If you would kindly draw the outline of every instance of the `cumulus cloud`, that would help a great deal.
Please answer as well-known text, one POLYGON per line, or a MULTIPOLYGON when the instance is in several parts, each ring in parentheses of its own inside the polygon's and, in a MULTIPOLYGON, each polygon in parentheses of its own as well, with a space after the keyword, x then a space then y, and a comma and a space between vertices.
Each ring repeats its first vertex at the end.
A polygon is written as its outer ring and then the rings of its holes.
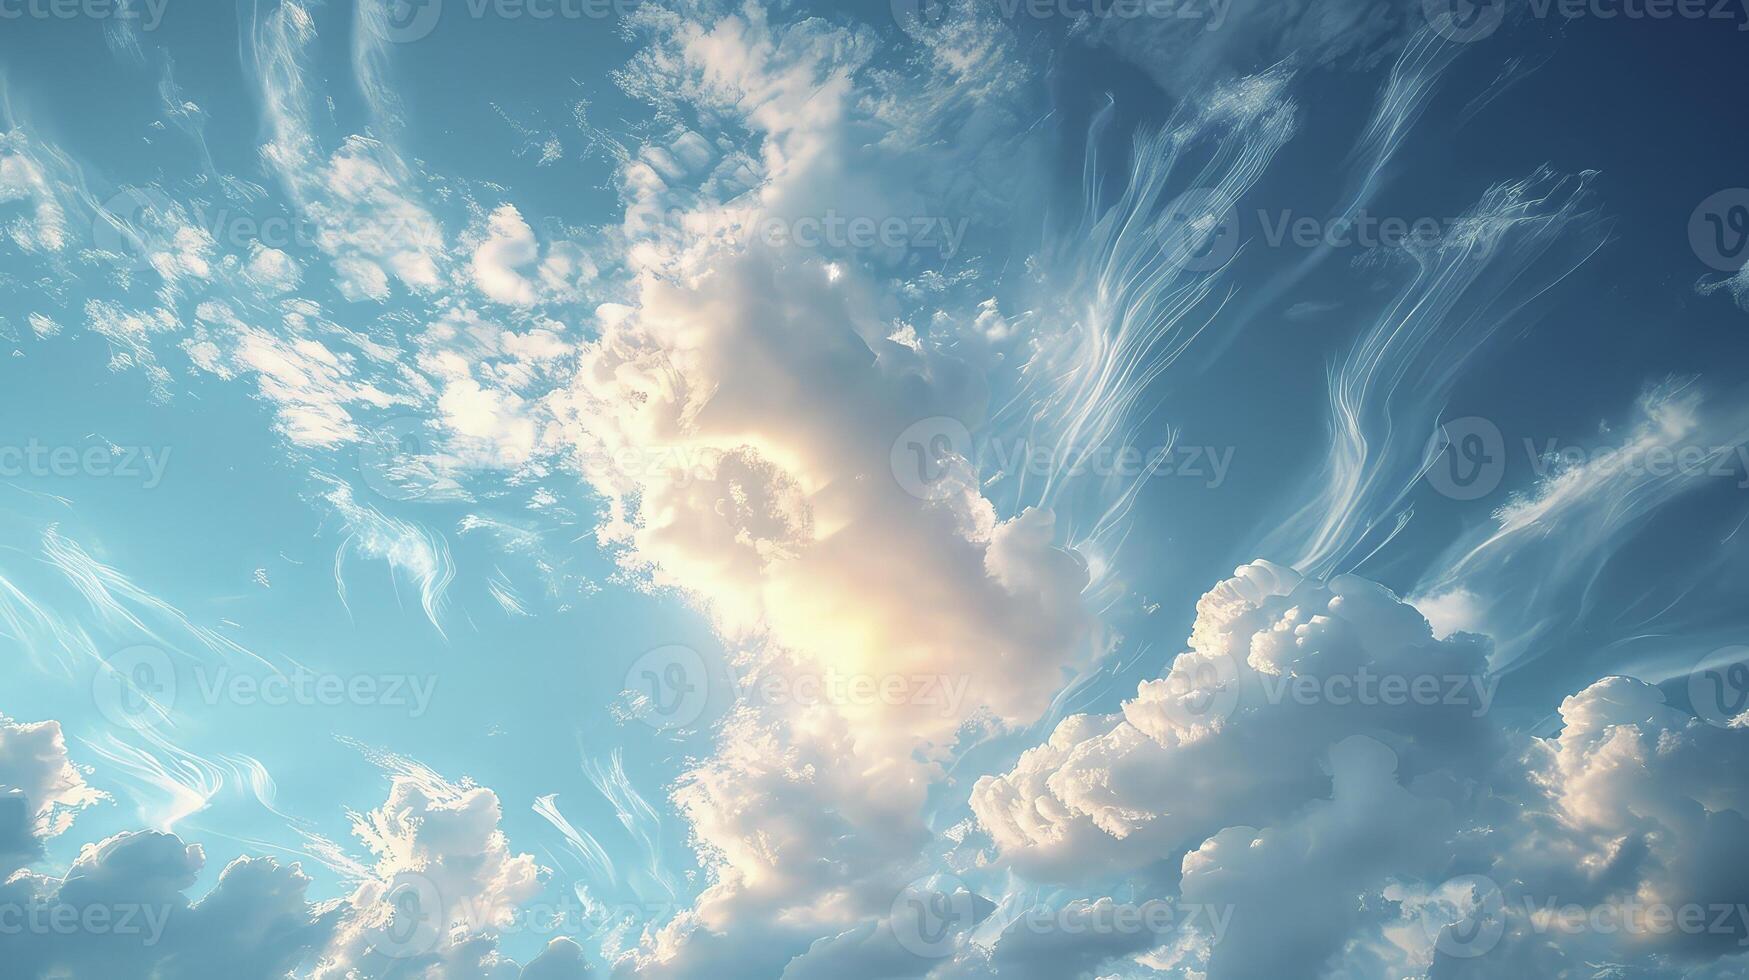
POLYGON ((186 844, 175 835, 147 831, 124 833, 85 847, 65 875, 57 879, 23 872, 0 886, 0 900, 12 921, 0 937, 0 955, 5 955, 12 974, 22 978, 77 977, 149 977, 186 980, 219 975, 265 979, 285 977, 325 941, 343 911, 337 904, 315 905, 305 900, 310 881, 295 865, 282 866, 270 858, 241 858, 226 866, 208 895, 192 903, 183 894, 195 881, 206 860, 201 846, 186 844))
POLYGON ((34 860, 40 853, 42 841, 66 832, 79 811, 107 798, 85 782, 84 773, 70 761, 60 726, 57 722, 19 723, 0 715, 0 879, 34 860))
MULTIPOLYGON (((1188 649, 1160 680, 1144 682, 1119 715, 1070 717, 1008 773, 979 780, 971 804, 996 859, 1036 881, 1089 884, 1137 874, 1188 903, 1232 909, 1228 927, 1181 967, 1216 977, 1271 975, 1315 964, 1364 976, 1399 971, 1458 977, 1540 972, 1601 957, 1650 969, 1740 955, 1742 883, 1715 859, 1743 849, 1745 783, 1736 777, 1749 733, 1711 725, 1667 704, 1659 688, 1625 677, 1604 678, 1562 703, 1558 735, 1536 738, 1516 731, 1489 709, 1495 679, 1486 673, 1487 642, 1464 632, 1437 639, 1418 611, 1372 583, 1347 575, 1324 583, 1257 561, 1203 597, 1188 649), (1648 910, 1722 910, 1719 929, 1647 928, 1648 910), (1446 881, 1464 881, 1462 898, 1438 897, 1446 881), (1484 905, 1465 876, 1473 876, 1493 898, 1484 905), (1585 927, 1586 922, 1636 923, 1637 929, 1585 927)), ((1157 951, 1136 960, 1163 963, 1157 951)))
MULTIPOLYGON (((489 788, 452 782, 416 762, 387 753, 371 755, 394 776, 387 801, 373 811, 350 814, 354 832, 374 857, 367 876, 347 899, 352 912, 340 926, 313 973, 314 980, 343 980, 356 974, 369 976, 516 977, 517 967, 496 951, 496 935, 520 906, 540 892, 543 871, 530 855, 514 853, 499 826, 502 814, 498 797, 489 788)), ((568 951, 562 948, 544 953, 542 970, 562 977, 568 951)))

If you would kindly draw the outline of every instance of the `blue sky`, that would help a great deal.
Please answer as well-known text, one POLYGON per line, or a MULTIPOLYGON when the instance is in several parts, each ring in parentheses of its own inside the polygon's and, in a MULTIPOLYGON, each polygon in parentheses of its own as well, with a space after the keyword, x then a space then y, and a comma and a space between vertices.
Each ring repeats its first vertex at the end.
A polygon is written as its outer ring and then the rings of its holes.
POLYGON ((1744 784, 1749 484, 1747 139, 1717 108, 1738 83, 1749 13, 1733 4, 984 0, 840 4, 429 0, 0 4, 0 943, 11 977, 1071 977, 1740 976, 1749 930, 1744 784), (56 906, 163 918, 146 936, 104 924, 57 930, 26 913, 56 906))

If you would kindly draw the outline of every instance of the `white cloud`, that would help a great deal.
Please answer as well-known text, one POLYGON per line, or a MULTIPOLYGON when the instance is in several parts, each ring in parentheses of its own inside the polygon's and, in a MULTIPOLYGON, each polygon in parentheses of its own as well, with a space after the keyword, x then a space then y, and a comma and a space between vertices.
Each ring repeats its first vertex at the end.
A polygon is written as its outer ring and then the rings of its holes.
POLYGON ((37 857, 43 840, 67 832, 77 812, 107 798, 86 784, 83 773, 70 762, 60 726, 57 722, 19 723, 0 715, 0 880, 37 857))
POLYGON ((487 297, 501 303, 519 306, 530 306, 538 300, 537 287, 519 270, 534 263, 538 259, 539 249, 534 234, 515 207, 506 203, 490 214, 487 236, 473 251, 472 270, 475 284, 487 297))

